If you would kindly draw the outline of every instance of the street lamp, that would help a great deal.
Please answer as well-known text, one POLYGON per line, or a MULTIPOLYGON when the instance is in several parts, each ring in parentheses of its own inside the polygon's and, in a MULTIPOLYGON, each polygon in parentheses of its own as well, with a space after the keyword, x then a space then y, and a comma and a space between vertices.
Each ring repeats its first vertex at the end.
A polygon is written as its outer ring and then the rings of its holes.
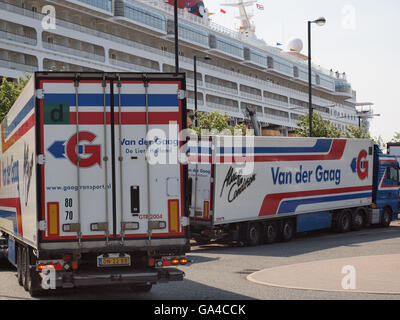
MULTIPOLYGON (((194 123, 196 128, 197 126, 197 111, 198 107, 197 92, 197 56, 195 56, 193 57, 194 65, 194 100, 195 104, 194 113, 195 121, 194 123)), ((211 57, 207 56, 206 56, 202 59, 207 60, 211 60, 211 57)))
POLYGON ((312 72, 311 51, 311 24, 315 23, 319 26, 323 26, 326 22, 325 18, 321 17, 316 20, 312 21, 308 21, 308 74, 309 96, 309 136, 312 137, 312 119, 313 115, 312 98, 312 72))
POLYGON ((177 0, 174 0, 174 19, 175 37, 175 72, 178 73, 179 71, 179 47, 178 28, 178 7, 177 0))

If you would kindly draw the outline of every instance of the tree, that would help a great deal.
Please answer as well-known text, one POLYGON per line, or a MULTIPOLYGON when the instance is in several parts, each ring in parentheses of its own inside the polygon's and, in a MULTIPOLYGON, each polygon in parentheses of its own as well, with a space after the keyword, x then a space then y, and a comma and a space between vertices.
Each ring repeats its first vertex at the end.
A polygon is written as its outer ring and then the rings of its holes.
POLYGON ((370 133, 368 131, 365 124, 363 124, 362 127, 356 126, 349 126, 346 128, 345 137, 348 138, 354 138, 367 139, 371 139, 370 133))
MULTIPOLYGON (((312 133, 313 137, 319 137, 338 138, 342 136, 343 132, 339 129, 334 126, 329 120, 324 120, 320 114, 314 111, 312 119, 312 133)), ((296 124, 300 127, 295 130, 298 135, 302 137, 309 137, 309 115, 305 114, 304 116, 300 116, 300 121, 296 124)))
POLYGON ((209 131, 209 134, 218 134, 229 135, 229 134, 233 135, 239 132, 243 135, 247 135, 249 134, 247 126, 244 124, 238 124, 234 126, 229 126, 229 116, 223 115, 217 111, 208 113, 202 112, 198 112, 196 113, 198 125, 196 128, 194 125, 194 121, 192 122, 191 129, 194 130, 197 135, 201 135, 202 131, 206 130, 209 131))
POLYGON ((372 139, 379 147, 382 151, 386 150, 386 144, 382 136, 380 135, 376 137, 372 137, 374 138, 372 139))
POLYGON ((2 121, 24 88, 26 84, 30 79, 30 75, 26 74, 20 77, 17 81, 13 82, 12 81, 8 81, 6 77, 2 77, 2 82, 0 86, 0 122, 2 121))
POLYGON ((395 132, 395 134, 391 141, 392 142, 399 143, 400 141, 400 132, 395 132))

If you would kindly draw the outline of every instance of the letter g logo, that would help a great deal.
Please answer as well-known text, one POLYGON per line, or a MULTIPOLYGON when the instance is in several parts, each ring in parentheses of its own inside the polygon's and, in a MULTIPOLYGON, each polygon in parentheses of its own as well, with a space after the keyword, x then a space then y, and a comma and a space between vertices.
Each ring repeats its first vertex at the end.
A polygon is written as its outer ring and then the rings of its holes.
POLYGON ((366 150, 361 150, 358 156, 357 161, 357 173, 359 177, 361 180, 365 180, 368 176, 368 166, 367 155, 368 155, 366 150))

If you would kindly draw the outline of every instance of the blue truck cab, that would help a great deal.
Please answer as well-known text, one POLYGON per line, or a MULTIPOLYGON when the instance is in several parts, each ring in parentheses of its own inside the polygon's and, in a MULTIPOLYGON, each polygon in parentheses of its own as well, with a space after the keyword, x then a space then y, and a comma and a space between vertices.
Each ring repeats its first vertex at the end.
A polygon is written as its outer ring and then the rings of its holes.
POLYGON ((388 226, 392 220, 398 220, 399 202, 399 192, 400 188, 399 175, 399 164, 395 156, 384 154, 382 152, 377 145, 375 145, 374 156, 373 181, 373 201, 371 211, 370 221, 372 224, 379 223, 384 226, 388 226))

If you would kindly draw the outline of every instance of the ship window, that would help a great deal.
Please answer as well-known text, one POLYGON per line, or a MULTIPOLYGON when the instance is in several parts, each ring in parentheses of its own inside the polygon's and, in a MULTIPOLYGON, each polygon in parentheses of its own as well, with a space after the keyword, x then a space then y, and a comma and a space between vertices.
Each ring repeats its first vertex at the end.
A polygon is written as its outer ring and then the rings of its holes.
POLYGON ((125 6, 125 16, 130 19, 149 26, 157 29, 166 30, 166 28, 165 17, 163 16, 134 5, 126 3, 125 6))

